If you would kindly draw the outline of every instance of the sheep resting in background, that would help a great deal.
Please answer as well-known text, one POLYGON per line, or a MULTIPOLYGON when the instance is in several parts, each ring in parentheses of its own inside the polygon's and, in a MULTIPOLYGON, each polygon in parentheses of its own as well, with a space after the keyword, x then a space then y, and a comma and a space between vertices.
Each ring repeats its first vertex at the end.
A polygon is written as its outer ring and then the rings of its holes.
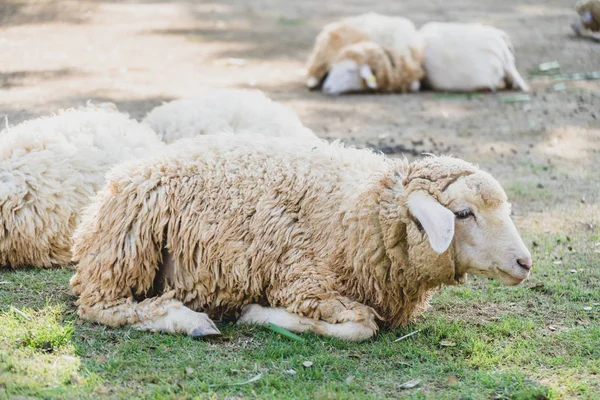
POLYGON ((0 133, 0 268, 28 266, 53 267, 68 264, 71 260, 71 234, 78 222, 80 211, 103 185, 105 172, 118 162, 132 158, 149 155, 166 147, 151 130, 122 114, 100 107, 90 106, 86 108, 61 111, 57 115, 31 120, 4 130, 0 133))
POLYGON ((584 1, 580 1, 576 6, 576 10, 580 17, 580 19, 572 25, 572 27, 577 35, 591 39, 596 41, 600 41, 600 0, 586 0, 584 1))
POLYGON ((471 92, 471 91, 504 89, 508 86, 523 91, 528 91, 529 87, 516 69, 513 47, 507 34, 503 31, 493 27, 481 24, 450 23, 432 22, 423 26, 420 31, 424 40, 424 64, 426 79, 433 89, 444 91, 471 92))
POLYGON ((281 104, 273 101, 259 91, 253 90, 219 89, 209 89, 192 98, 180 99, 156 107, 147 114, 143 121, 151 127, 165 143, 171 143, 179 139, 203 135, 213 135, 228 132, 238 134, 243 132, 258 133, 265 136, 276 136, 297 137, 312 140, 318 139, 311 130, 303 126, 295 112, 281 104))
POLYGON ((420 89, 420 81, 424 75, 419 56, 415 54, 411 57, 406 57, 368 40, 344 47, 335 59, 323 84, 323 92, 330 95, 335 95, 350 92, 370 91, 403 93, 408 91, 415 92, 420 89))
POLYGON ((355 341, 371 338, 378 330, 378 322, 393 327, 405 324, 424 310, 431 293, 441 285, 461 282, 467 273, 492 277, 507 285, 517 285, 528 276, 533 262, 510 217, 510 205, 500 185, 490 175, 461 160, 448 157, 430 157, 410 163, 339 145, 253 136, 215 136, 180 141, 161 156, 120 164, 109 173, 106 185, 88 208, 74 236, 74 255, 78 263, 71 285, 77 297, 78 316, 112 326, 130 325, 143 330, 183 333, 194 336, 219 334, 211 319, 244 309, 239 322, 261 324, 271 322, 295 332, 309 331, 355 341))
POLYGON ((422 57, 422 40, 417 30, 412 22, 406 18, 385 16, 375 13, 368 13, 357 16, 349 17, 326 25, 318 35, 307 63, 307 79, 306 84, 311 90, 320 86, 343 47, 365 41, 371 41, 398 54, 398 55, 406 58, 407 63, 420 65, 422 57))

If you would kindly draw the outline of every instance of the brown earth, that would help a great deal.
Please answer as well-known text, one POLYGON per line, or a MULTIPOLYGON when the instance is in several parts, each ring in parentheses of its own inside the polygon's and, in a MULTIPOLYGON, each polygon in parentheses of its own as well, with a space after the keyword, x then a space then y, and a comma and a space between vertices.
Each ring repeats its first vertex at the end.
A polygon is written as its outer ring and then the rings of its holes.
POLYGON ((70 1, 30 0, 1 0, 0 5, 0 114, 11 124, 91 100, 112 102, 138 119, 160 102, 193 94, 201 87, 255 87, 295 109, 305 123, 323 138, 342 138, 354 144, 371 146, 389 153, 415 155, 424 152, 452 154, 479 164, 500 179, 513 201, 517 224, 528 232, 596 232, 599 219, 600 115, 600 81, 567 81, 563 90, 557 90, 555 78, 541 77, 529 79, 533 90, 529 102, 505 102, 509 92, 465 97, 444 97, 432 92, 406 95, 354 95, 332 98, 304 89, 302 69, 316 34, 325 23, 343 16, 372 11, 409 17, 419 26, 431 20, 490 23, 507 31, 515 44, 518 68, 525 76, 542 62, 557 60, 565 73, 600 71, 600 44, 573 37, 569 25, 576 17, 571 2, 518 0, 396 1, 278 1, 272 0, 203 2, 190 0, 70 1), (244 66, 227 65, 227 58, 245 59, 244 66))

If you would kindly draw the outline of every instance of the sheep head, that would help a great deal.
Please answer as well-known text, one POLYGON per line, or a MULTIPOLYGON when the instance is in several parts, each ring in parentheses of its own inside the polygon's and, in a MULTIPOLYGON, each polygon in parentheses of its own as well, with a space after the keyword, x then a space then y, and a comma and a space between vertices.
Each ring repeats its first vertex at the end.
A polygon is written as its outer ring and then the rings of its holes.
POLYGON ((589 30, 594 31, 600 31, 600 0, 584 0, 577 3, 576 8, 577 13, 580 15, 581 21, 584 27, 589 30))
POLYGON ((323 84, 323 93, 330 95, 338 95, 343 93, 363 91, 371 89, 376 91, 377 87, 377 82, 376 78, 368 64, 359 64, 352 60, 344 60, 333 65, 332 66, 323 84))
POLYGON ((307 63, 307 79, 306 84, 309 89, 317 89, 330 70, 331 63, 341 49, 349 44, 356 43, 366 39, 365 33, 344 23, 334 23, 325 27, 316 40, 315 45, 307 63))
POLYGON ((403 183, 406 191, 406 208, 421 234, 421 242, 427 240, 432 250, 436 253, 453 259, 455 277, 459 278, 469 273, 494 278, 504 285, 517 285, 528 277, 532 264, 531 256, 519 235, 510 217, 510 205, 507 201, 507 196, 498 182, 490 175, 463 161, 449 157, 430 157, 409 166, 403 183))
POLYGON ((404 55, 371 41, 364 41, 359 43, 352 44, 344 47, 333 61, 331 68, 323 84, 323 93, 331 95, 336 95, 344 93, 374 90, 379 91, 418 91, 420 87, 420 80, 423 76, 423 70, 419 64, 411 60, 419 60, 418 51, 411 49, 411 55, 404 55))

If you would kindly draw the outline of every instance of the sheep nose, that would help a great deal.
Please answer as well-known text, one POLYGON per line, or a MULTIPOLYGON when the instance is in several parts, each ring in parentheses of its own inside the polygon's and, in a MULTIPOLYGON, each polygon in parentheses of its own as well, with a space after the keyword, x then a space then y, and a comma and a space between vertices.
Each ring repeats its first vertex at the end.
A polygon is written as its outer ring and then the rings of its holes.
POLYGON ((526 258, 521 258, 517 260, 517 262, 519 265, 520 266, 526 270, 530 270, 532 267, 532 261, 531 257, 524 257, 526 258))

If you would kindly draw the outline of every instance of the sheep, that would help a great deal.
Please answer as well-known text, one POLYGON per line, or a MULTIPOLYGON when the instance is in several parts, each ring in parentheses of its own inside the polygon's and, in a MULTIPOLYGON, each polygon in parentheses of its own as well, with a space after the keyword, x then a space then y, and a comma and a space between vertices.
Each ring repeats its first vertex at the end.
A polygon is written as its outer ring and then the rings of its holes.
POLYGON ((424 66, 427 81, 434 90, 467 92, 485 90, 494 91, 505 88, 507 84, 526 92, 530 89, 515 67, 514 49, 507 34, 503 31, 491 26, 473 23, 466 24, 460 23, 450 23, 432 22, 424 25, 420 31, 425 42, 424 55, 424 66))
POLYGON ((337 95, 343 93, 370 90, 382 92, 398 92, 403 93, 408 91, 415 92, 420 89, 420 81, 424 74, 421 61, 415 53, 412 57, 407 57, 370 41, 363 41, 343 48, 333 63, 329 72, 323 84, 323 92, 330 95, 337 95))
POLYGON ((596 41, 600 41, 600 0, 583 0, 576 4, 576 10, 580 17, 580 19, 572 25, 572 27, 577 35, 582 37, 589 38, 596 41))
POLYGON ((278 103, 271 100, 260 91, 228 89, 213 89, 207 90, 193 98, 180 99, 162 105, 155 108, 148 113, 142 122, 150 126, 164 142, 171 143, 182 138, 191 137, 199 135, 213 135, 225 132, 237 133, 246 132, 252 133, 257 131, 266 136, 278 136, 299 137, 314 141, 318 137, 309 129, 303 126, 298 117, 293 111, 278 103))
POLYGON ((385 16, 372 12, 343 19, 326 25, 316 38, 315 44, 307 62, 307 79, 306 84, 308 88, 315 89, 320 85, 330 69, 339 52, 346 46, 365 41, 371 41, 405 57, 414 57, 413 64, 419 64, 422 54, 423 42, 414 24, 406 18, 385 16))
POLYGON ((77 261, 76 272, 70 281, 80 317, 114 327, 128 325, 143 330, 180 333, 198 337, 220 334, 211 318, 229 318, 242 309, 238 323, 273 323, 295 332, 310 331, 356 342, 374 336, 380 324, 395 327, 407 323, 424 310, 433 291, 443 284, 453 285, 463 281, 467 273, 492 277, 507 285, 516 285, 529 276, 532 259, 509 216, 510 207, 503 189, 492 177, 471 164, 451 157, 429 157, 410 163, 363 150, 347 148, 337 142, 313 144, 301 140, 224 135, 211 138, 201 136, 176 143, 162 156, 120 164, 107 175, 107 183, 87 209, 74 236, 73 253, 77 261))
POLYGON ((36 266, 49 268, 69 264, 71 260, 71 234, 78 222, 80 211, 103 184, 105 172, 117 162, 149 154, 156 150, 166 147, 150 129, 120 113, 109 110, 110 106, 104 106, 65 110, 55 115, 27 121, 14 127, 8 127, 0 133, 0 267, 36 266))

